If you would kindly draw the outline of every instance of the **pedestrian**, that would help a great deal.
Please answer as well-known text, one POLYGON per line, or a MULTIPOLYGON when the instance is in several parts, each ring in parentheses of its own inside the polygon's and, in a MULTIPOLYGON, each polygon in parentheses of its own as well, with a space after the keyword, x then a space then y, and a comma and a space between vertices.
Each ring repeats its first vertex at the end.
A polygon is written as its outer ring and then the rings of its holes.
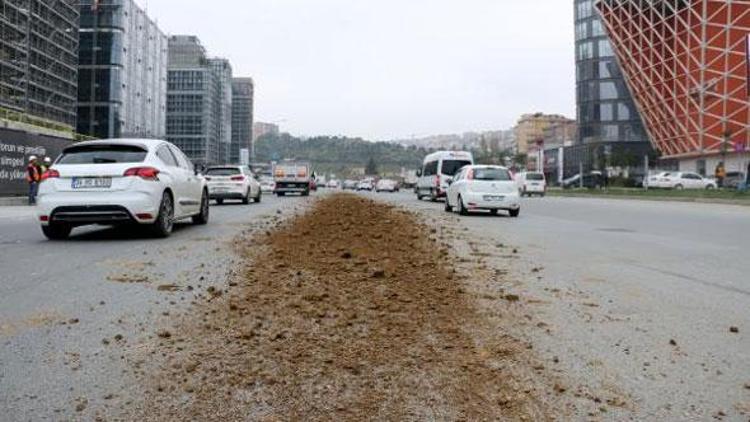
POLYGON ((726 172, 724 164, 724 162, 719 162, 715 170, 715 174, 714 175, 717 182, 717 186, 722 189, 724 180, 726 177, 726 172))
POLYGON ((46 157, 43 159, 43 163, 41 166, 41 173, 42 175, 47 172, 52 165, 52 160, 50 157, 46 157))
POLYGON ((41 181, 41 168, 38 163, 37 157, 33 155, 29 157, 29 162, 26 168, 26 179, 29 185, 28 196, 28 203, 31 207, 36 204, 36 197, 37 195, 39 182, 41 181))

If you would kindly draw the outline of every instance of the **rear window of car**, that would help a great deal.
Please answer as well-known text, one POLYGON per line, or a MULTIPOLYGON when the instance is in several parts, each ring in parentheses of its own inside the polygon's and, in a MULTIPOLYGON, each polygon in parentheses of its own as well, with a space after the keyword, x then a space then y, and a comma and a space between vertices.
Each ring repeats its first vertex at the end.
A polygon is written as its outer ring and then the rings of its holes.
POLYGON ((505 169, 497 168, 475 168, 473 175, 473 180, 486 181, 511 181, 512 179, 509 171, 505 169))
POLYGON ((529 180, 537 181, 541 181, 545 180, 544 175, 540 173, 527 173, 526 175, 526 179, 529 180))
POLYGON ((206 176, 230 176, 242 174, 241 173, 240 169, 236 168, 209 168, 205 173, 206 176))
POLYGON ((66 149, 56 164, 101 164, 124 163, 140 163, 144 161, 147 155, 147 150, 138 146, 124 145, 84 145, 80 146, 74 146, 66 149))
POLYGON ((459 170, 465 166, 473 164, 469 161, 461 160, 445 160, 442 162, 441 173, 444 175, 450 176, 454 176, 459 170))

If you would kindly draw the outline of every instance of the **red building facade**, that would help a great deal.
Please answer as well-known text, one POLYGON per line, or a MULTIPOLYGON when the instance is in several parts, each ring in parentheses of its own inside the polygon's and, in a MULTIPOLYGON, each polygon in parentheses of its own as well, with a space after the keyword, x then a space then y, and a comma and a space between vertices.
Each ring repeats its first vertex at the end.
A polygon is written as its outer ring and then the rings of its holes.
POLYGON ((601 15, 618 59, 648 132, 656 147, 666 158, 689 159, 732 155, 745 160, 744 152, 749 151, 750 113, 750 0, 600 0, 595 4, 601 15))

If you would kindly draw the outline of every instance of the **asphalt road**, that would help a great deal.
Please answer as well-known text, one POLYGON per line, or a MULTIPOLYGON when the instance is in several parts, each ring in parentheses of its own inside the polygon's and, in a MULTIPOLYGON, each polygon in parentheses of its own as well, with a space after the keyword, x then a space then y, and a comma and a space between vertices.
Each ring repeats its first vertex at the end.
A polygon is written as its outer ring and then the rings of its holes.
MULTIPOLYGON (((565 198, 525 199, 520 218, 479 216, 463 217, 444 213, 442 203, 419 202, 410 194, 365 194, 416 211, 432 224, 459 229, 481 249, 502 245, 517 250, 516 260, 503 256, 487 257, 487 264, 508 270, 508 288, 521 296, 521 309, 540 324, 519 325, 514 334, 526 339, 564 382, 572 400, 613 404, 595 418, 607 420, 705 420, 716 417, 747 422, 750 407, 750 353, 750 208, 718 205, 565 198)), ((237 261, 231 239, 251 224, 302 209, 311 200, 302 198, 265 198, 261 204, 212 207, 212 223, 204 227, 181 225, 170 239, 154 240, 128 230, 82 229, 66 242, 46 242, 26 208, 0 208, 0 409, 3 420, 74 420, 79 413, 112 400, 127 408, 137 384, 129 378, 126 348, 131 349, 160 326, 176 307, 185 307, 210 286, 221 286, 237 261)), ((589 419, 589 415, 572 414, 572 419, 589 419)))
POLYGON ((66 420, 80 417, 75 407, 95 407, 105 401, 128 397, 135 385, 129 377, 123 350, 150 335, 174 307, 185 306, 210 286, 223 286, 236 258, 230 240, 251 224, 276 216, 278 212, 289 214, 310 199, 295 197, 278 199, 267 194, 261 204, 229 204, 211 207, 211 220, 208 226, 178 225, 170 239, 153 239, 131 229, 81 228, 75 230, 69 242, 49 242, 43 236, 29 209, 25 207, 7 207, 0 210, 0 404, 1 420, 66 420))
POLYGON ((715 417, 726 420, 747 421, 750 416, 750 235, 750 208, 741 206, 571 198, 525 199, 520 218, 479 216, 459 217, 444 213, 442 203, 418 202, 412 194, 372 196, 418 211, 436 223, 456 226, 488 249, 500 242, 517 249, 520 260, 496 259, 493 264, 508 269, 512 288, 525 300, 526 312, 543 321, 542 328, 520 326, 516 334, 528 338, 555 369, 572 383, 568 388, 587 398, 625 402, 610 408, 603 419, 668 420, 707 420, 715 417), (729 332, 735 326, 739 333, 729 332))

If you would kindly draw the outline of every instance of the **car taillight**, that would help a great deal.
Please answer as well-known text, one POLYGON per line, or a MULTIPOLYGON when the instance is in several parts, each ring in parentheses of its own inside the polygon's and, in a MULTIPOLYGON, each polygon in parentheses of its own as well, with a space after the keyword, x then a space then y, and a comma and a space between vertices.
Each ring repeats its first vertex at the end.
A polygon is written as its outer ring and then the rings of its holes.
POLYGON ((53 169, 50 169, 43 173, 41 177, 41 181, 44 181, 48 179, 55 178, 59 178, 60 176, 59 172, 58 171, 53 169))
POLYGON ((243 176, 234 176, 229 179, 232 181, 245 181, 245 177, 243 176))
POLYGON ((131 168, 125 171, 124 177, 139 177, 145 180, 149 180, 154 181, 159 180, 157 175, 161 172, 157 169, 152 167, 134 167, 136 168, 131 168))

